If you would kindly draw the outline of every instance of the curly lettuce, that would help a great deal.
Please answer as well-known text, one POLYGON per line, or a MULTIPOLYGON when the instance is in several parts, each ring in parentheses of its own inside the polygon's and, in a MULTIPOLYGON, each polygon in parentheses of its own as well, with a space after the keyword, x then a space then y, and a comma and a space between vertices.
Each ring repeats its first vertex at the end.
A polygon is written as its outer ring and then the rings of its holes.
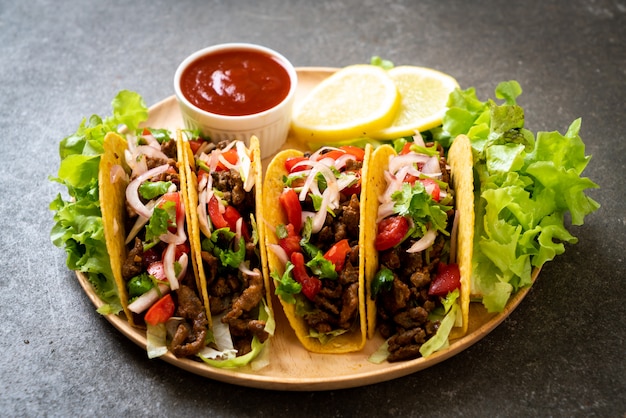
POLYGON ((66 187, 68 196, 64 197, 59 193, 49 206, 54 213, 51 242, 59 248, 64 248, 67 254, 66 264, 70 269, 83 272, 104 304, 98 311, 103 314, 116 313, 122 310, 106 247, 99 197, 98 173, 104 138, 108 132, 116 132, 120 127, 125 127, 130 131, 135 131, 141 122, 147 120, 148 110, 139 94, 125 90, 118 93, 112 103, 113 115, 103 119, 98 114, 82 120, 76 132, 62 140, 59 147, 60 165, 56 178, 51 176, 50 180, 66 187))
POLYGON ((568 213, 573 225, 582 225, 586 216, 598 209, 600 204, 585 194, 587 189, 598 188, 597 184, 581 175, 591 157, 585 155, 584 143, 579 135, 581 119, 574 120, 565 134, 557 132, 538 132, 536 136, 524 126, 524 110, 515 100, 523 91, 516 81, 499 83, 495 92, 496 98, 504 101, 501 105, 490 99, 484 102, 478 100, 474 89, 457 90, 450 95, 447 112, 443 119, 443 129, 453 138, 460 134, 466 134, 471 140, 474 158, 476 219, 472 279, 472 294, 482 298, 482 303, 491 312, 502 311, 510 297, 519 289, 532 284, 532 271, 565 251, 565 244, 575 244, 578 240, 568 230, 565 223, 568 213))

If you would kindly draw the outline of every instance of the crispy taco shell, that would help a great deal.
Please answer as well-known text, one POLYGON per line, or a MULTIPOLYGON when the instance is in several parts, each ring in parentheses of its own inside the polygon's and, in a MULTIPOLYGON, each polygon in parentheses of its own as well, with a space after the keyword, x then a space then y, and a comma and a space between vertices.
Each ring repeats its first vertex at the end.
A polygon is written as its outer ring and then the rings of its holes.
MULTIPOLYGON (((363 199, 365 195, 362 188, 361 196, 359 232, 359 287, 358 328, 340 335, 323 344, 316 338, 310 336, 309 328, 305 321, 296 312, 296 305, 286 302, 278 297, 290 325, 301 344, 309 351, 317 353, 335 354, 359 351, 364 347, 367 335, 364 277, 365 271, 365 253, 362 246, 365 236, 365 230, 363 223, 365 205, 363 199)), ((268 166, 264 182, 263 207, 265 211, 265 233, 268 267, 269 271, 279 275, 283 274, 285 267, 280 259, 274 252, 269 250, 270 246, 278 244, 278 239, 275 233, 276 225, 287 224, 287 219, 286 215, 279 205, 279 198, 284 189, 283 176, 287 174, 285 167, 285 162, 288 158, 303 156, 303 153, 297 150, 290 149, 279 152, 272 160, 268 166)), ((362 179, 366 176, 371 147, 367 145, 362 170, 362 179)))
POLYGON ((125 191, 128 183, 126 175, 113 175, 116 171, 120 174, 125 164, 124 157, 124 151, 127 146, 126 140, 118 134, 111 132, 106 135, 104 141, 104 152, 101 157, 99 168, 99 199, 101 203, 102 220, 104 228, 105 240, 112 271, 117 287, 121 305, 130 325, 135 326, 132 313, 128 310, 128 295, 125 282, 122 276, 122 265, 126 256, 125 235, 125 191))
MULTIPOLYGON (((190 243, 192 254, 192 264, 197 277, 203 300, 209 321, 209 327, 212 328, 212 322, 210 302, 207 280, 207 274, 202 261, 202 240, 203 234, 200 227, 197 210, 199 203, 197 168, 194 155, 188 141, 182 141, 182 132, 178 131, 178 135, 184 145, 184 163, 187 180, 187 197, 190 231, 190 243)), ((266 304, 271 316, 272 308, 271 293, 266 258, 264 228, 262 227, 264 216, 262 201, 262 170, 260 146, 258 138, 253 135, 250 139, 248 149, 254 177, 255 205, 255 217, 257 225, 258 241, 260 260, 260 267, 263 278, 265 292, 264 296, 266 304)))
MULTIPOLYGON (((460 297, 458 301, 462 316, 462 326, 453 327, 450 334, 451 339, 462 337, 467 332, 469 317, 470 287, 473 234, 474 225, 472 156, 470 143, 468 138, 464 136, 458 136, 454 141, 448 153, 448 163, 451 168, 451 186, 455 193, 455 203, 458 214, 458 230, 456 249, 456 260, 459 267, 461 279, 460 297)), ((374 278, 379 268, 379 255, 374 246, 377 230, 377 218, 379 202, 378 197, 383 194, 387 186, 384 173, 389 164, 389 158, 397 154, 390 145, 383 145, 375 150, 370 160, 370 168, 366 179, 365 188, 367 206, 365 212, 364 229, 368 232, 364 244, 364 251, 366 255, 366 273, 365 277, 366 289, 370 291, 374 278)), ((368 337, 372 338, 376 334, 377 316, 377 310, 376 301, 368 296, 367 305, 368 337)))

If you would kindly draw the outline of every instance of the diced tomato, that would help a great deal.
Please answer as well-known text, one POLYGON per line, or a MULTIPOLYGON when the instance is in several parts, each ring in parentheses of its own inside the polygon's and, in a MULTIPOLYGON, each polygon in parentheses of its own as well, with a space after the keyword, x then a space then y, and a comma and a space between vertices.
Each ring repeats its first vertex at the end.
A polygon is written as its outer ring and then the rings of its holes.
POLYGON ((436 274, 430 285, 429 291, 429 295, 438 296, 444 296, 460 287, 460 271, 457 264, 449 264, 439 263, 436 274))
POLYGON ((341 146, 340 149, 350 154, 355 156, 357 161, 363 161, 364 159, 365 152, 362 148, 354 146, 348 145, 344 145, 346 146, 341 146))
POLYGON ((434 180, 429 178, 422 178, 418 180, 424 185, 426 190, 432 197, 436 202, 440 202, 440 194, 441 192, 439 184, 434 180))
POLYGON ((147 269, 148 274, 159 280, 165 281, 167 278, 165 272, 164 265, 162 261, 157 261, 150 264, 147 269))
POLYGON ((349 244, 348 239, 342 239, 336 243, 324 254, 324 258, 333 263, 335 267, 335 271, 339 272, 343 269, 346 259, 346 257, 350 250, 351 249, 349 244))
MULTIPOLYGON (((222 157, 229 163, 234 165, 237 164, 238 158, 238 154, 236 148, 232 148, 227 151, 221 153, 222 157)), ((222 171, 230 169, 225 165, 225 164, 220 161, 219 160, 216 167, 216 171, 222 171)))
MULTIPOLYGON (((180 192, 168 192, 162 196, 162 201, 158 207, 162 207, 166 202, 174 202, 176 209, 176 219, 181 219, 185 216, 184 212, 184 208, 181 203, 180 196, 180 192)), ((176 225, 171 224, 168 228, 171 232, 176 232, 176 225)))
POLYGON ((199 138, 191 140, 188 141, 191 149, 194 154, 198 151, 199 148, 203 145, 205 141, 203 139, 199 138))
POLYGON ((227 221, 224 218, 223 214, 220 211, 219 202, 214 194, 209 201, 207 205, 207 209, 211 222, 215 229, 225 228, 229 226, 227 221))
POLYGON ((145 136, 152 135, 152 134, 149 128, 145 127, 142 131, 142 135, 145 136))
POLYGON ((183 243, 183 244, 176 245, 175 250, 175 260, 177 260, 184 254, 189 254, 190 252, 190 248, 188 244, 187 243, 183 243))
POLYGON ((413 142, 406 142, 403 147, 399 154, 402 155, 403 155, 407 154, 411 152, 411 147, 413 144, 413 142))
POLYGON ((162 258, 160 254, 153 248, 147 249, 149 250, 144 251, 142 256, 143 266, 146 268, 152 264, 153 263, 158 261, 162 258))
POLYGON ((391 248, 400 243, 407 233, 410 227, 409 222, 404 216, 397 215, 386 218, 379 222, 378 227, 378 232, 375 241, 375 246, 376 250, 381 251, 391 248))
POLYGON ((293 272, 294 280, 302 285, 302 292, 309 300, 313 300, 321 288, 322 283, 318 278, 309 276, 306 270, 303 253, 298 252, 291 253, 290 259, 294 267, 293 272))
POLYGON ((295 231, 294 225, 290 224, 286 224, 285 228, 287 232, 287 236, 279 239, 279 244, 283 249, 286 253, 288 257, 291 257, 291 254, 295 252, 300 252, 301 250, 300 242, 301 238, 295 231))
POLYGON ((361 176, 361 172, 359 171, 355 171, 352 173, 356 175, 358 179, 356 183, 343 189, 342 192, 343 193, 347 196, 351 196, 355 193, 358 197, 359 196, 361 192, 361 183, 362 185, 361 176))
POLYGON ((319 159, 327 158, 331 158, 335 160, 344 155, 347 154, 353 155, 357 161, 364 161, 364 155, 365 151, 361 148, 354 146, 347 145, 345 146, 340 146, 339 149, 329 151, 320 155, 319 159))
POLYGON ((247 224, 242 218, 242 217, 238 211, 235 207, 228 205, 230 206, 226 206, 225 211, 223 215, 224 220, 226 221, 231 231, 235 232, 237 228, 237 223, 239 219, 242 219, 241 234, 247 242, 250 238, 250 236, 247 224))
POLYGON ((281 206, 283 210, 287 216, 288 223, 292 224, 294 228, 296 233, 299 233, 302 225, 302 210, 298 196, 296 192, 292 189, 288 188, 280 195, 279 200, 281 206))
POLYGON ((166 322, 169 318, 173 316, 175 309, 175 305, 173 300, 171 294, 167 294, 150 307, 146 314, 144 318, 145 322, 153 326, 162 323, 166 322))
POLYGON ((302 171, 308 169, 309 167, 305 165, 294 167, 297 164, 302 161, 306 161, 309 158, 302 156, 299 157, 290 157, 285 160, 285 168, 287 171, 289 173, 302 171))

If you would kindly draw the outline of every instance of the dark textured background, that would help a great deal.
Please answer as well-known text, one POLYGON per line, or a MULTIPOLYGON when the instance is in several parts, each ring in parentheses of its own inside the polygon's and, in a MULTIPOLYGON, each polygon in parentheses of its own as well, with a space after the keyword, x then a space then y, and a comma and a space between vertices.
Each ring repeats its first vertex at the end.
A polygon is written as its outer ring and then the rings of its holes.
POLYGON ((391 1, 385 0, 297 1, 104 1, 0 0, 0 124, 3 134, 0 158, 0 356, 0 416, 258 416, 485 416, 624 416, 626 408, 624 257, 626 223, 624 173, 625 142, 624 104, 626 77, 626 1, 599 0, 527 1, 391 1), (433 67, 455 76, 463 88, 475 86, 481 99, 490 97, 499 80, 517 79, 525 91, 520 98, 530 130, 565 130, 577 116, 583 119, 581 134, 593 159, 584 174, 602 186, 589 194, 603 205, 584 225, 571 230, 581 241, 545 267, 527 298, 507 320, 484 339, 453 358, 431 368, 400 379, 361 388, 310 393, 265 391, 229 385, 199 377, 159 361, 148 361, 146 354, 100 317, 65 264, 65 254, 49 242, 52 215, 47 205, 61 189, 47 180, 58 168, 57 143, 75 130, 83 117, 93 114, 109 115, 111 100, 120 89, 136 90, 149 106, 173 94, 172 79, 177 64, 190 53, 210 44, 233 41, 257 42, 280 51, 297 66, 342 66, 366 61, 378 54, 397 63, 433 67))

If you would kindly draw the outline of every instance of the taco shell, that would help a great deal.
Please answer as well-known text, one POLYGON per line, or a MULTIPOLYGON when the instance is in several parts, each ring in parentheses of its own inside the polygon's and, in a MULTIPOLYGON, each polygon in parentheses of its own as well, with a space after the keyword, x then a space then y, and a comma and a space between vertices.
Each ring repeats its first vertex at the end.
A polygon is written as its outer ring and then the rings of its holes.
MULTIPOLYGON (((474 208, 472 158, 472 153, 469 139, 465 136, 459 136, 454 141, 448 152, 448 163, 451 168, 451 186, 455 193, 455 208, 458 212, 458 230, 456 249, 456 261, 459 267, 461 279, 461 283, 459 303, 462 316, 462 326, 455 327, 451 330, 450 339, 460 338, 467 333, 469 318, 470 286, 474 217, 474 208)), ((377 218, 379 202, 378 197, 383 194, 387 186, 384 173, 389 164, 389 158, 396 155, 395 149, 388 145, 384 145, 377 148, 372 155, 368 175, 365 182, 366 204, 367 205, 364 222, 364 229, 369 232, 364 244, 366 256, 366 272, 365 279, 368 295, 379 267, 379 255, 374 246, 377 228, 377 218)), ((368 297, 367 304, 368 337, 372 338, 376 332, 377 314, 376 301, 368 297)))
POLYGON ((109 254, 111 268, 117 286, 120 302, 130 326, 135 326, 132 313, 128 310, 128 295, 125 282, 122 276, 122 264, 126 256, 125 235, 125 192, 128 180, 123 169, 125 164, 124 153, 127 146, 126 140, 118 134, 110 132, 106 135, 104 141, 104 152, 101 157, 99 168, 99 197, 101 204, 102 219, 107 250, 109 254))
MULTIPOLYGON (((317 353, 330 354, 348 353, 361 350, 365 345, 367 333, 364 278, 365 270, 365 252, 362 245, 365 237, 364 218, 364 211, 366 207, 363 198, 365 194, 362 188, 360 205, 359 246, 359 325, 358 329, 337 336, 322 345, 319 339, 310 336, 308 325, 296 312, 296 305, 284 301, 279 297, 281 305, 290 325, 301 344, 309 351, 317 353)), ((279 198, 283 191, 283 176, 287 174, 285 167, 285 162, 288 158, 303 156, 301 151, 289 149, 280 152, 272 159, 267 169, 264 182, 263 206, 265 213, 265 234, 268 270, 280 275, 284 273, 285 266, 276 254, 270 250, 271 246, 278 244, 278 239, 274 231, 277 225, 288 223, 286 215, 279 205, 279 198)), ((362 170, 362 179, 366 176, 371 147, 367 145, 362 170)))

